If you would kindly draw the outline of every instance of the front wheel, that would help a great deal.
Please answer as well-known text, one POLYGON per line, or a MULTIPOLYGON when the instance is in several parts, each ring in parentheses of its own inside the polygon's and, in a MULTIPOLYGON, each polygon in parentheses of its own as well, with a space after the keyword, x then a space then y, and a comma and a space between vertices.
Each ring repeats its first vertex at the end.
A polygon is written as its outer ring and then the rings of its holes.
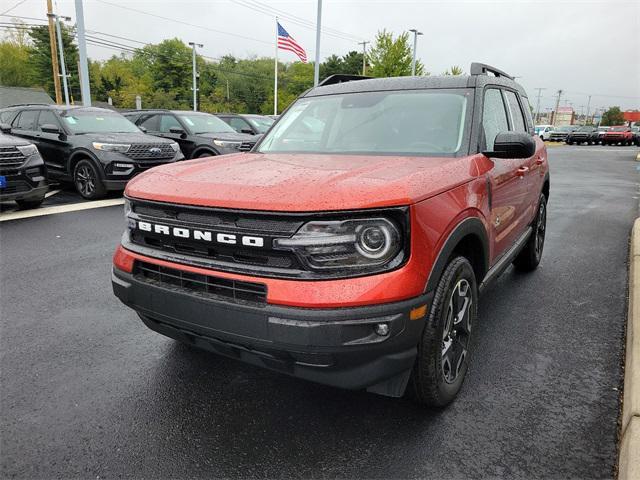
POLYGON ((477 300, 478 296, 476 279, 472 266, 466 258, 460 256, 452 259, 444 270, 437 286, 429 315, 418 348, 418 352, 412 375, 412 386, 415 399, 423 405, 434 407, 442 407, 453 401, 461 387, 468 368, 471 333, 477 314, 477 300))
POLYGON ((536 218, 532 226, 533 230, 525 246, 515 259, 513 263, 516 269, 520 271, 532 271, 536 269, 540 262, 544 246, 546 230, 546 219, 547 215, 546 206, 546 199, 543 193, 541 194, 536 218))
POLYGON ((77 190, 83 198, 91 200, 97 199, 103 197, 106 193, 106 189, 94 164, 90 160, 83 159, 78 162, 75 168, 73 177, 75 186, 77 190))

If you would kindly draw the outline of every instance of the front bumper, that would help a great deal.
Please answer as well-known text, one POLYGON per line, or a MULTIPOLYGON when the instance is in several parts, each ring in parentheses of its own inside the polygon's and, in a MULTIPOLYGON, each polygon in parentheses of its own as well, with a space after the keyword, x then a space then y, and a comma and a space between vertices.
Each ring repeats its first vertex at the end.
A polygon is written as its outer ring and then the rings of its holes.
POLYGON ((367 389, 373 392, 393 396, 401 396, 404 392, 417 352, 417 347, 427 315, 411 320, 412 310, 427 304, 427 312, 433 295, 429 293, 405 301, 361 307, 318 309, 287 307, 269 304, 259 305, 215 299, 186 293, 182 290, 148 283, 141 277, 114 268, 112 278, 114 293, 122 302, 136 311, 148 327, 162 334, 229 357, 307 380, 347 389, 367 389), (389 334, 383 337, 375 333, 374 326, 383 322, 388 326, 389 334))
POLYGON ((15 169, 0 169, 0 175, 4 176, 6 180, 6 187, 0 190, 0 201, 25 200, 37 200, 43 197, 48 190, 48 185, 46 177, 46 170, 41 158, 35 156, 26 161, 23 165, 15 169), (36 169, 36 173, 30 173, 36 169))

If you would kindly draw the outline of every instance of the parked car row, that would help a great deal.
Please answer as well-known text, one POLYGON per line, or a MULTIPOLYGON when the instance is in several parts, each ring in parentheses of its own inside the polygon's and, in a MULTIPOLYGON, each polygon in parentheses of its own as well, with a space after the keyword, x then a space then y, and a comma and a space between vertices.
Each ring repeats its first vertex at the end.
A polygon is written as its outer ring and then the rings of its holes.
POLYGON ((535 132, 542 140, 564 142, 570 145, 576 144, 577 145, 585 144, 592 145, 636 145, 640 146, 640 136, 639 127, 617 126, 601 126, 597 127, 591 126, 567 126, 555 127, 551 125, 536 125, 535 132))
POLYGON ((96 199, 102 197, 110 190, 123 190, 127 182, 136 175, 152 167, 181 160, 249 151, 275 120, 265 116, 225 114, 219 117, 211 114, 191 111, 147 110, 121 113, 102 108, 37 104, 13 106, 0 110, 0 119, 3 134, 0 143, 0 200, 16 200, 21 208, 35 207, 43 201, 48 179, 72 183, 84 199, 96 199))

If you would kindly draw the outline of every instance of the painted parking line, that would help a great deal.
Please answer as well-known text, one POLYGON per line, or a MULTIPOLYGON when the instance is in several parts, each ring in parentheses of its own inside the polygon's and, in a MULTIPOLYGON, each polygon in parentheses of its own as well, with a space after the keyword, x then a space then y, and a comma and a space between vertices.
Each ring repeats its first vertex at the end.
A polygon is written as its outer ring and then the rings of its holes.
POLYGON ((57 190, 53 190, 48 192, 45 194, 45 198, 48 198, 60 192, 62 190, 58 189, 57 190))
POLYGON ((4 214, 0 214, 0 222, 42 216, 64 213, 86 210, 112 206, 121 205, 125 202, 123 198, 118 198, 116 199, 110 199, 79 203, 40 208, 31 210, 17 211, 11 212, 4 214))

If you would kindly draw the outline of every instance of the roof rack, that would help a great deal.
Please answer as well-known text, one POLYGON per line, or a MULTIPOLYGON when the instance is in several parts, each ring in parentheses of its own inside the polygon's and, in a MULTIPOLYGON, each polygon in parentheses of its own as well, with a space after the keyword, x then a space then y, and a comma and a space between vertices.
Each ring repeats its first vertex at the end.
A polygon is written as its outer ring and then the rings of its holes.
POLYGON ((16 104, 12 104, 5 107, 4 108, 16 107, 21 106, 50 106, 55 105, 57 104, 45 103, 20 103, 16 104))
POLYGON ((504 77, 514 81, 514 78, 503 71, 489 65, 476 62, 472 62, 470 68, 470 75, 485 75, 489 72, 493 73, 497 77, 504 77))
POLYGON ((320 86, 324 86, 353 81, 368 79, 373 78, 371 77, 358 75, 344 74, 334 74, 326 78, 317 85, 320 86))

